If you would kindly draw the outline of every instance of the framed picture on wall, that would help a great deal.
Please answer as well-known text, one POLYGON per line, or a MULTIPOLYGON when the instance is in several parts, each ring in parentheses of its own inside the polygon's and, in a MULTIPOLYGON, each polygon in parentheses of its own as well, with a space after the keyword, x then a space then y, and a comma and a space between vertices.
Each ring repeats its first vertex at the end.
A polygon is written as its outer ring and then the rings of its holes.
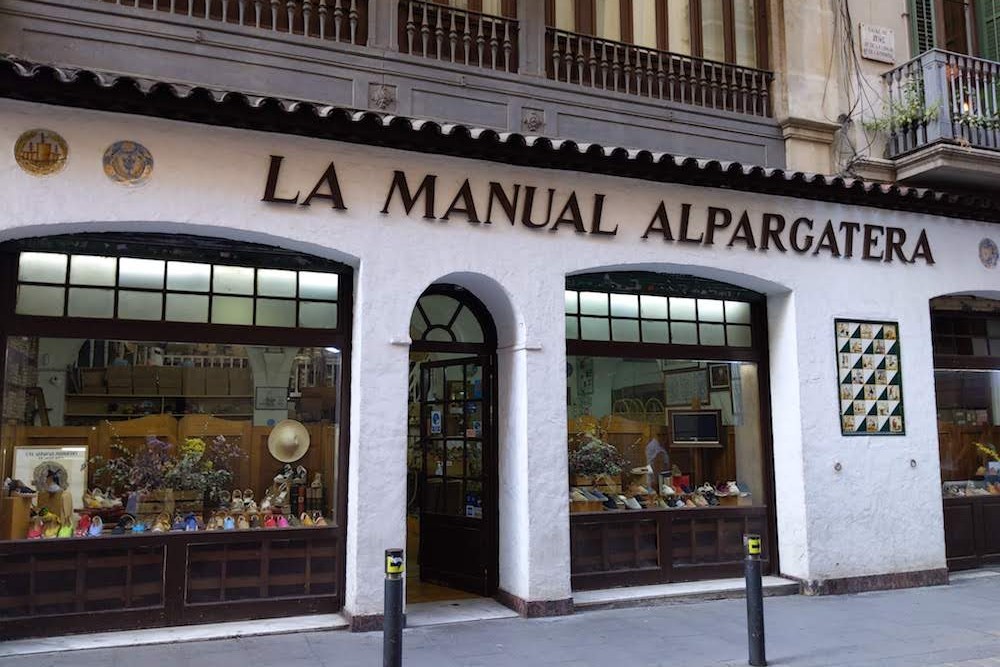
POLYGON ((728 364, 709 364, 708 368, 709 372, 709 386, 711 390, 726 389, 730 388, 730 369, 728 364))
POLYGON ((258 410, 275 410, 287 408, 288 388, 283 386, 278 386, 274 387, 257 387, 255 391, 255 400, 254 407, 258 410))
POLYGON ((51 446, 17 445, 14 449, 13 476, 37 490, 42 491, 56 489, 56 485, 64 492, 68 492, 71 497, 72 507, 81 507, 87 479, 88 448, 84 446, 51 446))
POLYGON ((707 370, 702 367, 691 371, 664 372, 665 398, 665 405, 670 406, 690 406, 696 400, 704 404, 709 403, 709 386, 707 370))

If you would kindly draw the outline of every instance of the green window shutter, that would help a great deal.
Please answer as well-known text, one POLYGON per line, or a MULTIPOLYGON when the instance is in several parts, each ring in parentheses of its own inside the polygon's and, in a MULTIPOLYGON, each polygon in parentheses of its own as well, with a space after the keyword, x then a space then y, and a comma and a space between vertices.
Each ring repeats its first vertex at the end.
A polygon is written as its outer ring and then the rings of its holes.
POLYGON ((977 0, 976 5, 977 14, 976 18, 979 31, 979 55, 984 58, 995 61, 1000 61, 1000 0, 977 0))
POLYGON ((934 0, 909 0, 911 57, 915 57, 935 47, 935 39, 934 0))

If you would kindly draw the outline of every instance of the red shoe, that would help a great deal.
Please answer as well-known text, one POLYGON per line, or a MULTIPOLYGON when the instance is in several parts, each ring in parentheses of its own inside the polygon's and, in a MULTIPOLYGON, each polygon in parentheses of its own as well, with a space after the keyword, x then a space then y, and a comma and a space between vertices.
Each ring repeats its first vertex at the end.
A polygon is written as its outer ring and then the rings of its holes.
POLYGON ((87 536, 91 523, 91 517, 87 514, 81 515, 74 534, 77 537, 83 537, 87 536))

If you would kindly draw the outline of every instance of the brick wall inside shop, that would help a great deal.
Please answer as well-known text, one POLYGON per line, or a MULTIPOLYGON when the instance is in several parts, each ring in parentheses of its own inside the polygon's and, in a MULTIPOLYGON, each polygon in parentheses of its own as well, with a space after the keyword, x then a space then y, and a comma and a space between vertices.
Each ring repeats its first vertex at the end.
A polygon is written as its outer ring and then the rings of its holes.
POLYGON ((26 388, 38 386, 37 358, 38 354, 38 344, 36 338, 12 337, 8 340, 7 353, 7 365, 5 373, 5 387, 3 399, 3 420, 11 420, 21 423, 27 423, 31 416, 29 412, 30 408, 26 388))

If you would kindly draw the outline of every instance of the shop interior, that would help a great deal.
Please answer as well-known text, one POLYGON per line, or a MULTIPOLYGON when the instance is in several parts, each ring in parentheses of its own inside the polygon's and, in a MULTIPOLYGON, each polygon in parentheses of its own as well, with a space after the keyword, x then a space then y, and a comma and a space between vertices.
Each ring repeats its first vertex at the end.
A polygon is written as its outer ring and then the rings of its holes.
POLYGON ((570 512, 624 512, 647 509, 681 510, 695 508, 760 505, 765 502, 757 368, 755 363, 574 356, 568 359, 570 512))

